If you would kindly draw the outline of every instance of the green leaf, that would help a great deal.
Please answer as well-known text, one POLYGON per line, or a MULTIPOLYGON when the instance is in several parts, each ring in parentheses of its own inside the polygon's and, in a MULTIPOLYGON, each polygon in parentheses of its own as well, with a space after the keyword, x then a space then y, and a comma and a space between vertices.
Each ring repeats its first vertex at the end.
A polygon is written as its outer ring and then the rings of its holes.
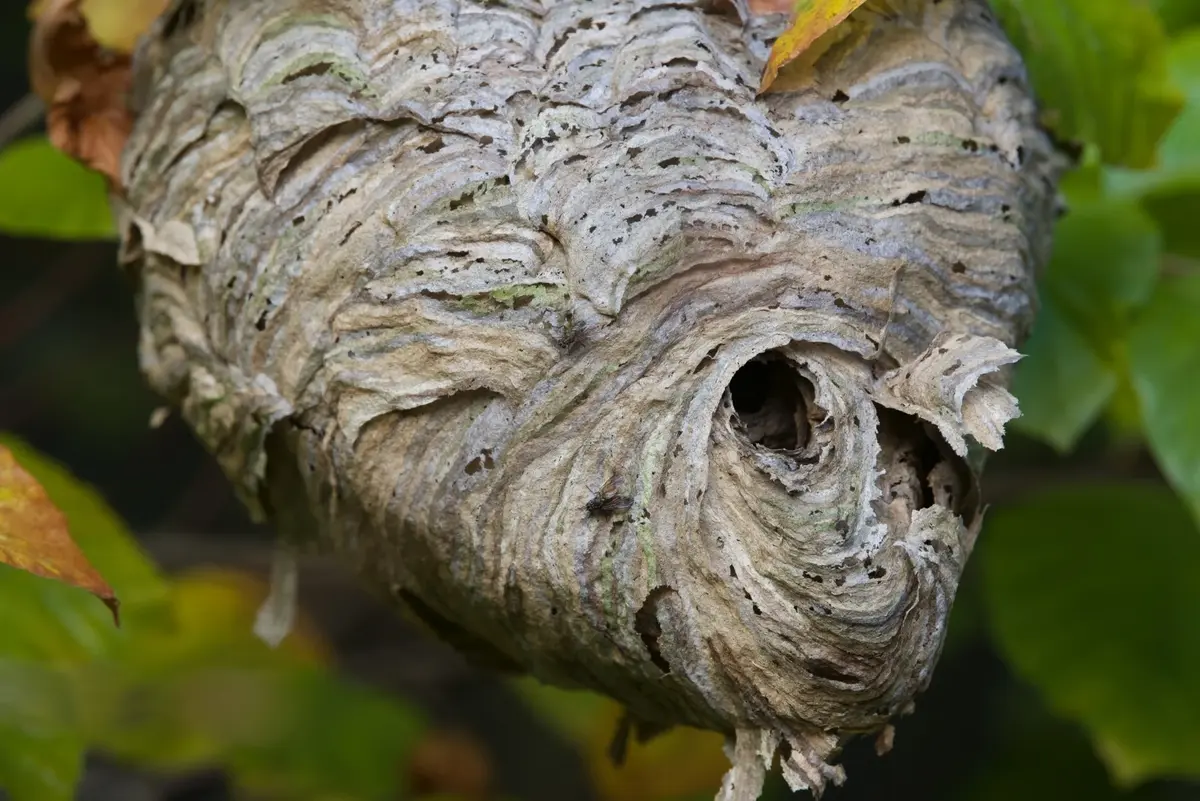
POLYGON ((17 801, 53 801, 71 799, 80 774, 86 742, 81 732, 69 725, 70 716, 48 717, 70 694, 63 692, 58 674, 21 672, 28 682, 15 681, 11 668, 14 662, 34 664, 84 664, 107 655, 137 630, 150 607, 165 600, 166 586, 149 561, 141 554, 125 526, 95 491, 74 479, 67 471, 11 436, 0 435, 0 441, 9 448, 22 466, 42 484, 50 498, 66 516, 74 539, 92 562, 104 573, 126 606, 125 629, 114 629, 110 613, 85 591, 16 570, 0 569, 0 608, 4 609, 4 622, 0 630, 0 664, 5 670, 0 682, 0 785, 17 801), (16 715, 16 701, 39 714, 35 717, 16 715))
POLYGON ((972 774, 963 791, 954 795, 955 801, 1062 801, 1066 799, 1086 799, 1090 801, 1133 801, 1158 797, 1151 790, 1134 793, 1124 792, 1113 786, 1102 764, 1078 727, 1051 715, 1026 692, 1009 691, 1004 699, 1004 707, 992 735, 995 741, 989 744, 983 764, 972 774))
POLYGON ((1129 350, 1133 382, 1142 406, 1142 415, 1147 438, 1160 466, 1170 482, 1188 501, 1200 520, 1200 274, 1166 278, 1131 333, 1129 350))
POLYGON ((1028 357, 1018 364, 1013 385, 1023 414, 1015 423, 1023 431, 1046 441, 1060 451, 1068 451, 1103 412, 1122 378, 1124 338, 1134 312, 1147 302, 1159 277, 1160 244, 1156 226, 1135 204, 1098 202, 1082 204, 1064 217, 1056 227, 1054 249, 1040 287, 1042 304, 1031 336, 1023 349, 1028 357))
POLYGON ((295 634, 274 650, 255 637, 251 629, 261 586, 248 577, 216 572, 165 581, 101 497, 62 468, 11 437, 0 436, 26 470, 37 478, 66 517, 75 540, 123 600, 123 629, 114 629, 106 610, 84 591, 14 570, 0 571, 0 749, 0 785, 20 801, 56 801, 73 797, 85 747, 98 747, 136 764, 167 768, 203 764, 222 764, 244 783, 290 798, 326 793, 364 799, 395 796, 407 756, 426 726, 421 716, 403 703, 344 681, 313 664, 320 647, 295 634))
POLYGON ((1140 0, 993 0, 992 5, 1009 35, 1026 60, 1034 86, 1050 125, 1061 137, 1097 144, 1105 162, 1143 168, 1153 162, 1156 143, 1180 106, 1167 82, 1163 59, 1167 38, 1153 10, 1140 0))
POLYGON ((1117 377, 1112 369, 1099 359, 1080 334, 1063 320, 1048 296, 1043 302, 1030 338, 1022 349, 1028 356, 1018 363, 1012 388, 1019 401, 1021 416, 1013 423, 1017 429, 1047 442, 1061 452, 1070 451, 1085 432, 1100 416, 1117 386, 1117 377))
POLYGON ((1167 68, 1172 81, 1184 94, 1186 101, 1184 108, 1164 136, 1160 146, 1159 163, 1160 169, 1168 171, 1191 170, 1200 167, 1200 77, 1200 29, 1173 42, 1167 54, 1167 68))
POLYGON ((234 770, 247 777, 269 777, 270 787, 285 790, 279 797, 297 797, 300 793, 329 792, 362 799, 395 797, 409 755, 425 729, 425 721, 413 708, 375 692, 315 670, 294 670, 275 678, 281 702, 276 726, 277 738, 245 744, 229 757, 234 770))
POLYGON ((1157 165, 1153 169, 1141 170, 1110 168, 1103 173, 1104 190, 1110 197, 1139 202, 1160 227, 1166 251, 1200 259, 1200 229, 1195 222, 1200 216, 1200 119, 1200 29, 1183 36, 1172 43, 1167 57, 1171 78, 1186 96, 1186 104, 1160 142, 1157 165))
POLYGON ((1142 206, 1156 221, 1162 233, 1164 250, 1177 255, 1200 260, 1200 228, 1195 221, 1200 220, 1200 172, 1194 180, 1190 179, 1163 186, 1145 196, 1142 201, 1142 206))
POLYGON ((109 655, 118 644, 128 639, 144 617, 161 609, 166 596, 166 585, 136 545, 124 525, 94 490, 77 481, 64 468, 41 456, 24 443, 1 433, 0 442, 10 449, 22 467, 41 483, 51 500, 65 515, 73 538, 94 566, 106 576, 124 605, 125 625, 121 631, 113 627, 111 613, 83 590, 11 569, 0 569, 0 608, 7 610, 0 634, 0 658, 40 659, 49 662, 80 662, 109 655))
POLYGON ((1143 170, 1114 169, 1106 177, 1107 188, 1114 193, 1134 197, 1175 184, 1187 184, 1193 187, 1200 183, 1200 147, 1196 147, 1200 136, 1200 29, 1183 36, 1171 44, 1167 52, 1166 65, 1172 82, 1183 94, 1185 104, 1160 141, 1155 169, 1143 170))
POLYGON ((1200 727, 1195 724, 1200 704, 1200 583, 1195 580, 1195 566, 1200 563, 1200 535, 1178 500, 1164 488, 1117 485, 1050 492, 994 514, 981 540, 986 600, 998 645, 1016 671, 1040 690, 1054 711, 1083 724, 1110 772, 1123 784, 1133 784, 1154 776, 1200 776, 1200 727))
POLYGON ((1099 203, 1082 206, 1069 212, 1057 225, 1052 255, 1041 288, 1066 321, 1103 357, 1111 359, 1114 344, 1122 338, 1131 313, 1148 300, 1156 284, 1160 263, 1161 244, 1156 226, 1135 204, 1099 203))
POLYGON ((82 773, 83 765, 84 747, 79 738, 68 734, 35 735, 6 727, 0 727, 0 786, 12 801, 70 801, 76 797, 76 785, 82 773))
POLYGON ((101 176, 88 170, 56 149, 45 138, 31 138, 17 142, 0 152, 0 186, 5 190, 0 195, 0 231, 9 235, 72 240, 111 239, 115 237, 115 228, 108 202, 106 184, 101 176))
MULTIPOLYGON (((111 673, 92 676, 89 683, 106 691, 80 694, 90 700, 107 694, 110 703, 92 709, 89 738, 126 762, 152 768, 168 769, 209 764, 226 767, 241 786, 261 790, 268 797, 302 798, 325 794, 364 799, 397 797, 406 760, 426 728, 424 720, 414 709, 382 694, 347 682, 315 667, 295 663, 238 667, 237 655, 206 654, 198 664, 175 664, 154 674, 119 665, 111 673)), ((231 645, 247 656, 246 643, 231 645)))
POLYGON ((1200 219, 1200 29, 1173 43, 1169 57, 1169 65, 1173 79, 1187 94, 1187 105, 1163 138, 1159 153, 1159 166, 1155 173, 1157 177, 1154 188, 1143 195, 1143 205, 1163 230, 1166 247, 1173 253, 1200 259, 1200 227, 1195 222, 1200 219))
POLYGON ((69 668, 49 668, 36 662, 0 658, 0 760, 0 786, 16 801, 67 801, 75 797, 75 786, 82 772, 85 743, 80 733, 68 727, 74 707, 69 668))
POLYGON ((342 680, 317 665, 324 648, 303 621, 278 648, 270 648, 253 634, 252 623, 267 588, 256 577, 230 571, 205 570, 181 576, 172 583, 170 623, 157 629, 144 627, 112 661, 92 663, 81 677, 80 705, 88 708, 88 740, 133 764, 169 770, 201 764, 225 765, 240 783, 273 790, 268 795, 290 798, 328 792, 359 799, 393 797, 402 774, 400 767, 425 725, 421 715, 404 703, 342 680))
POLYGON ((1174 32, 1200 25, 1200 4, 1193 0, 1154 0, 1153 4, 1166 30, 1174 32))

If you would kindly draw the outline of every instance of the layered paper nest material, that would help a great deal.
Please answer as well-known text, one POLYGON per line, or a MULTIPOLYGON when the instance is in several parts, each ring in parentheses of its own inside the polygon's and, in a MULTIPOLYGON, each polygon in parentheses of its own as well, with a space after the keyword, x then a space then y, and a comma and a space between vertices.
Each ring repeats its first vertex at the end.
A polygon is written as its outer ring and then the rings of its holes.
POLYGON ((820 789, 843 774, 828 762, 849 735, 882 730, 931 679, 959 578, 979 527, 979 446, 995 449, 1017 406, 1003 385, 1031 316, 1034 269, 1046 252, 1056 169, 1018 58, 980 1, 929 2, 916 17, 878 17, 866 42, 827 52, 810 89, 754 96, 774 22, 740 19, 735 4, 644 0, 337 0, 181 0, 160 21, 137 55, 137 124, 122 162, 130 207, 123 256, 138 280, 143 366, 155 387, 175 401, 251 506, 291 536, 338 550, 441 635, 479 660, 614 695, 647 727, 686 723, 727 732, 734 761, 722 797, 754 798, 774 757, 793 786, 820 789))

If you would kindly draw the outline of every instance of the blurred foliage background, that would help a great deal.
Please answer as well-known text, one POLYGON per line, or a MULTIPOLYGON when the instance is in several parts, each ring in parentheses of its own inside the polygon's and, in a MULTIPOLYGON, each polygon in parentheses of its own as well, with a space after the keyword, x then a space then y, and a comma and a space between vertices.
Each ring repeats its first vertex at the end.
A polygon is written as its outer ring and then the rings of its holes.
MULTIPOLYGON (((278 651, 252 636, 254 613, 266 594, 270 533, 249 523, 214 465, 175 417, 148 424, 158 404, 138 375, 131 289, 117 269, 102 181, 49 148, 35 125, 0 151, 0 424, 6 443, 67 515, 76 540, 123 600, 123 628, 86 592, 0 567, 0 787, 15 801, 216 801, 235 798, 341 800, 407 798, 537 801, 685 801, 711 798, 726 766, 717 735, 684 730, 632 747, 624 767, 614 767, 606 756, 621 710, 603 698, 479 672, 394 617, 332 564, 304 564, 301 579, 302 622, 278 651)), ((835 801, 896 797, 951 801, 1200 800, 1200 226, 1200 0, 993 0, 993 10, 1024 54, 1049 127, 1075 158, 1051 263, 1040 280, 1041 313, 1015 381, 1024 414, 984 477, 990 517, 953 611, 951 633, 931 688, 897 725, 895 749, 880 759, 868 740, 847 749, 848 784, 828 794, 835 801)), ((24 3, 0 6, 0 110, 0 134, 27 105, 26 43, 29 29, 24 3)), ((777 781, 768 799, 790 797, 777 781)))

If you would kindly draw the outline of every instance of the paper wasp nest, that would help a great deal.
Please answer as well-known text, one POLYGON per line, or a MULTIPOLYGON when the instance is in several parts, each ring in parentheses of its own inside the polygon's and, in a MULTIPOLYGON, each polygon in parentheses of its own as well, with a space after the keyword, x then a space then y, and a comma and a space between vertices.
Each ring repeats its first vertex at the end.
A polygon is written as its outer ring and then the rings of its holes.
POLYGON ((930 681, 959 577, 979 526, 977 446, 995 449, 1017 405, 1003 387, 1030 318, 1033 275, 1047 244, 1055 170, 1017 57, 979 0, 927 2, 917 18, 879 19, 865 45, 826 54, 814 89, 754 96, 775 20, 741 20, 733 4, 674 0, 181 0, 165 14, 138 54, 137 126, 123 159, 130 211, 123 255, 139 281, 143 366, 155 387, 175 401, 249 503, 294 538, 314 539, 345 556, 449 641, 481 660, 613 695, 646 725, 684 723, 726 731, 736 743, 723 798, 754 798, 774 754, 793 785, 819 789, 842 774, 828 763, 847 736, 882 729, 930 681))

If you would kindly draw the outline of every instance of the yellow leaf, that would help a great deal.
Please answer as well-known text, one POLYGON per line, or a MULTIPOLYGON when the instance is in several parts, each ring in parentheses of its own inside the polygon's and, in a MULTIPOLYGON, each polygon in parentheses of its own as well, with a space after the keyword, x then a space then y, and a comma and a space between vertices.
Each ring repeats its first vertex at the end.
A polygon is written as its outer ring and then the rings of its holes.
POLYGON ((533 709, 575 744, 586 763, 598 798, 604 801, 666 801, 699 795, 714 795, 729 764, 723 752, 724 737, 718 733, 686 727, 675 727, 642 743, 633 733, 626 740, 622 765, 615 765, 612 758, 614 739, 624 713, 622 706, 612 699, 590 692, 564 690, 524 678, 513 683, 514 687, 533 709))
POLYGON ((718 733, 687 727, 676 727, 643 743, 633 736, 628 738, 624 762, 618 767, 610 757, 611 743, 622 713, 619 707, 613 702, 608 714, 599 719, 590 741, 585 747, 589 770, 598 795, 604 801, 660 801, 715 794, 730 763, 723 751, 724 737, 718 733))
POLYGON ((806 51, 790 62, 782 66, 770 88, 772 92, 800 91, 816 86, 819 82, 818 62, 828 63, 827 58, 835 63, 858 48, 869 38, 870 24, 856 21, 855 15, 825 33, 812 43, 806 51))
POLYGON ((96 595, 117 615, 118 602, 111 588, 89 562, 70 536, 65 516, 54 505, 41 485, 19 465, 12 453, 0 444, 0 562, 36 575, 80 587, 96 595))
MULTIPOLYGON (((804 64, 799 64, 788 88, 800 88, 811 83, 811 75, 816 61, 825 52, 849 36, 860 42, 870 26, 858 31, 840 31, 847 18, 861 6, 886 18, 918 17, 927 0, 794 0, 791 24, 770 50, 758 89, 760 95, 774 84, 782 69, 804 55, 804 64)), ((768 0, 756 0, 765 5, 768 0)), ((751 13, 756 9, 751 4, 751 13)))
POLYGON ((788 30, 776 40, 771 50, 760 84, 759 93, 766 91, 775 80, 781 68, 801 55, 821 36, 841 23, 866 0, 796 0, 791 24, 788 30))
POLYGON ((131 53, 139 37, 148 30, 152 22, 160 15, 167 5, 167 0, 32 0, 27 9, 28 18, 35 21, 46 17, 76 12, 82 16, 93 39, 102 47, 122 53, 131 53))
POLYGON ((165 8, 167 0, 80 0, 80 10, 92 35, 98 43, 107 48, 125 53, 132 52, 138 39, 165 8))
MULTIPOLYGON (((262 645, 252 634, 254 618, 269 591, 267 583, 255 575, 231 569, 202 567, 192 569, 176 578, 173 584, 175 622, 180 644, 193 649, 219 644, 225 647, 258 647, 262 645)), ((302 615, 279 648, 298 663, 327 664, 331 659, 331 650, 314 623, 302 615)))

